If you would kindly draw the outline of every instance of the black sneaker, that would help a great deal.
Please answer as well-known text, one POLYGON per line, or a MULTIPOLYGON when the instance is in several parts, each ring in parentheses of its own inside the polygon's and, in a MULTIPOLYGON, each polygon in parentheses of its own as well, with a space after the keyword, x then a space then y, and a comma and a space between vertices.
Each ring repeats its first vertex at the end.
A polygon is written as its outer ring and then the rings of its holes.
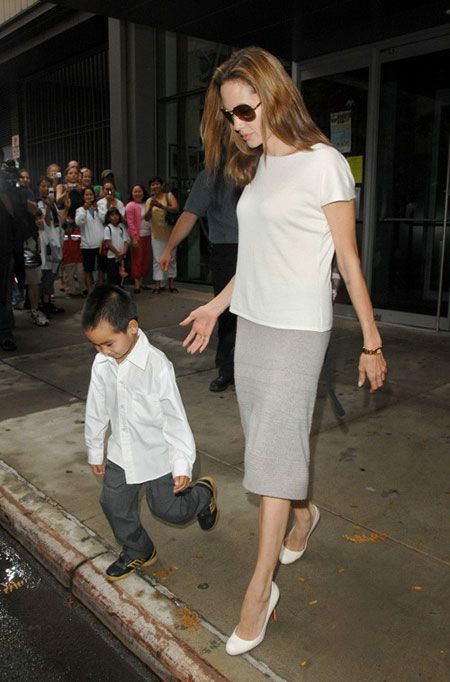
POLYGON ((209 390, 213 392, 221 392, 225 390, 230 386, 234 385, 234 378, 227 378, 221 375, 220 375, 209 384, 209 390))
POLYGON ((200 485, 206 487, 211 493, 211 497, 209 502, 205 508, 197 515, 198 522, 202 530, 208 531, 214 528, 218 520, 217 495, 217 485, 214 479, 208 475, 198 480, 195 485, 200 485))
POLYGON ((137 558, 127 562, 123 552, 120 554, 119 558, 106 569, 107 580, 112 581, 116 581, 124 578, 131 574, 138 568, 142 568, 149 567, 157 561, 157 556, 156 549, 154 549, 151 555, 146 558, 137 558))

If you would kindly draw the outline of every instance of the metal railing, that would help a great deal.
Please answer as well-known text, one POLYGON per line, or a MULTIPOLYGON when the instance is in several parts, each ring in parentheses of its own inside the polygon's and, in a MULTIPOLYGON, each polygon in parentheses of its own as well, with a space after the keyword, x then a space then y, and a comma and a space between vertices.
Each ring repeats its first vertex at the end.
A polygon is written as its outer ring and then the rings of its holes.
POLYGON ((69 160, 74 159, 93 170, 95 179, 99 177, 101 170, 110 166, 110 116, 107 48, 84 55, 72 61, 29 77, 23 83, 23 90, 25 138, 24 162, 35 180, 44 172, 50 163, 58 163, 63 169, 69 160))

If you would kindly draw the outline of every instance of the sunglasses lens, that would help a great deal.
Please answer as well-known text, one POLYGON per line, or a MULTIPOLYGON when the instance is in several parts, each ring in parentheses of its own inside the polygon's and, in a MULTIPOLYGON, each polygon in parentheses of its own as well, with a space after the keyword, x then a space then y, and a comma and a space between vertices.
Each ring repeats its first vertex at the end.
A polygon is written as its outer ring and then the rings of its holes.
POLYGON ((254 110, 251 106, 244 104, 236 106, 233 112, 240 120, 248 122, 252 121, 256 118, 256 114, 254 110))

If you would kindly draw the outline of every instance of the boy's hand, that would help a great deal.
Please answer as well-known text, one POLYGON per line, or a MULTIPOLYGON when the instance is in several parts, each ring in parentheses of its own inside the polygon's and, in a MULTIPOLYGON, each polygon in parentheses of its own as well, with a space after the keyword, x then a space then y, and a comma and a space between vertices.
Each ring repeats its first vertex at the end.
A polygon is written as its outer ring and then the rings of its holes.
POLYGON ((178 477, 174 477, 174 489, 173 487, 174 494, 180 493, 181 492, 188 488, 191 480, 189 477, 185 476, 176 476, 178 477))
POLYGON ((104 464, 96 465, 91 464, 91 468, 93 472, 96 476, 103 476, 105 473, 105 466, 104 464))

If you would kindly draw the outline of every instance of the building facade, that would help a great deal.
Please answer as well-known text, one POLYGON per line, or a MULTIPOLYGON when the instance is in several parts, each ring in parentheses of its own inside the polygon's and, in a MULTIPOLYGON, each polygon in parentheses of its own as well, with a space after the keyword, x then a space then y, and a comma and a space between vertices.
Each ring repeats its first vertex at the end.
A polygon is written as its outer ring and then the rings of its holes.
MULTIPOLYGON (((265 4, 251 31, 238 31, 217 3, 211 2, 211 13, 217 5, 216 22, 207 24, 184 7, 177 19, 149 11, 137 15, 123 3, 76 2, 47 3, 15 1, 0 25, 0 143, 7 156, 19 155, 20 164, 29 166, 34 178, 53 160, 63 164, 75 157, 98 173, 105 167, 113 168, 124 196, 133 182, 145 183, 158 173, 183 204, 203 161, 199 128, 205 91, 214 68, 231 53, 234 45, 258 43, 278 54, 300 87, 312 117, 348 159, 357 185, 357 231, 362 260, 378 320, 449 331, 450 250, 448 229, 450 146, 450 12, 440 3, 411 2, 403 14, 386 3, 368 2, 371 12, 361 13, 358 3, 347 3, 347 14, 330 15, 331 3, 299 3, 304 13, 292 15, 289 25, 278 16, 267 31, 271 2, 265 4), (111 16, 90 13, 85 7, 111 16)), ((208 282, 206 225, 200 223, 179 252, 181 277, 187 281, 208 282)), ((353 315, 344 291, 336 308, 339 314, 353 315)), ((241 2, 244 16, 251 3, 241 2)))

